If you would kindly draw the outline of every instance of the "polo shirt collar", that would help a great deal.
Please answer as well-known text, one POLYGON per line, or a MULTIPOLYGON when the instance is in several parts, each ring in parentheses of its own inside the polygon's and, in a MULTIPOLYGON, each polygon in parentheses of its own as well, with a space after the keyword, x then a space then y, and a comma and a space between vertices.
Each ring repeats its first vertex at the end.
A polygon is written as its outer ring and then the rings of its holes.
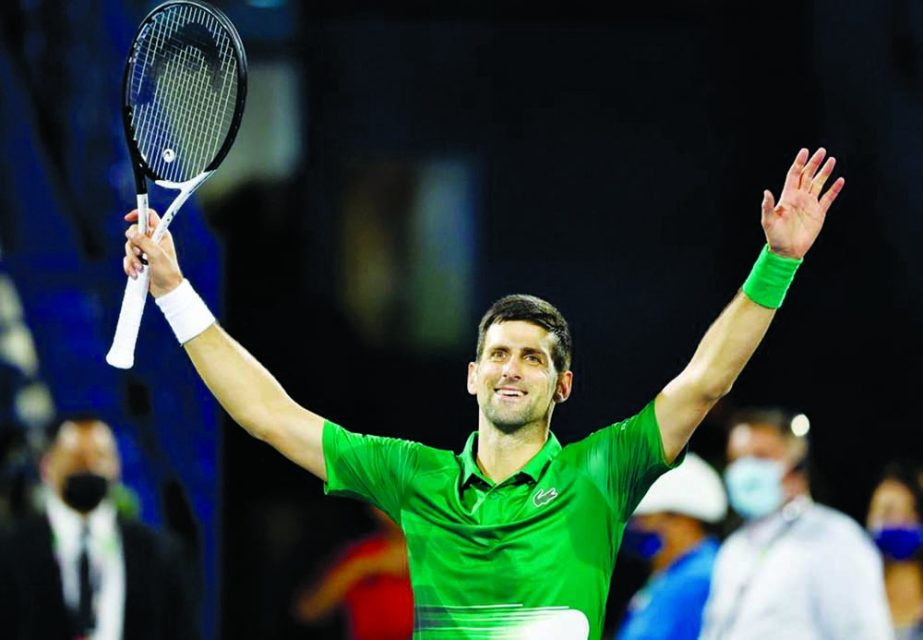
MULTIPOLYGON (((549 431, 549 436, 543 446, 526 464, 516 475, 523 474, 529 476, 532 480, 537 482, 541 474, 553 458, 561 451, 562 447, 554 434, 549 431)), ((478 432, 476 431, 471 433, 462 452, 459 456, 462 464, 462 486, 466 485, 470 480, 474 476, 487 481, 477 464, 475 452, 478 432)))

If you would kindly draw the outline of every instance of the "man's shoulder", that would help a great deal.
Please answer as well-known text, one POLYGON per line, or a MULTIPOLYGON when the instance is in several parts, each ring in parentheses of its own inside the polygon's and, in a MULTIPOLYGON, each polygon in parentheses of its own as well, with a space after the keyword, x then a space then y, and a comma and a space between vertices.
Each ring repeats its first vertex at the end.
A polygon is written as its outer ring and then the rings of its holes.
POLYGON ((752 550, 751 546, 748 539, 747 528, 748 525, 745 523, 727 535, 719 544, 715 557, 715 562, 716 572, 720 569, 721 571, 732 570, 736 569, 736 565, 744 558, 748 557, 752 550))
POLYGON ((711 537, 707 538, 680 560, 675 563, 676 572, 691 579, 701 578, 710 581, 711 576, 716 558, 719 550, 719 544, 717 540, 711 537))
POLYGON ((417 472, 435 470, 445 468, 454 468, 459 454, 448 449, 444 449, 424 444, 419 441, 401 438, 387 438, 393 441, 400 442, 412 452, 417 472))
POLYGON ((123 537, 149 541, 155 543, 163 539, 164 535, 146 523, 134 519, 118 517, 117 523, 123 537))
POLYGON ((412 467, 417 480, 424 475, 447 473, 457 473, 460 467, 459 454, 448 449, 444 449, 424 444, 419 441, 397 437, 381 436, 366 436, 373 438, 377 438, 392 444, 399 444, 404 451, 403 461, 412 467))
POLYGON ((168 531, 156 529, 138 520, 118 518, 118 525, 126 557, 130 555, 143 558, 150 562, 165 562, 169 563, 178 562, 183 556, 184 544, 178 536, 168 531))
POLYGON ((838 541, 845 544, 853 544, 871 549, 873 544, 864 529, 850 516, 831 507, 821 504, 813 503, 804 516, 806 528, 819 543, 838 541))
POLYGON ((48 567, 57 567, 53 554, 53 536, 50 524, 46 516, 42 512, 21 517, 0 531, 0 574, 9 574, 14 580, 21 579, 31 581, 48 575, 48 567))
POLYGON ((427 477, 434 478, 445 476, 452 476, 453 478, 462 472, 463 466, 461 454, 450 450, 437 448, 417 443, 418 449, 416 455, 416 467, 417 481, 427 477))
POLYGON ((596 427, 577 439, 563 446, 564 451, 576 452, 582 449, 591 448, 602 443, 626 434, 639 435, 644 432, 646 427, 656 429, 658 425, 654 408, 653 399, 633 415, 629 415, 613 422, 599 426, 598 422, 596 427))
POLYGON ((50 525, 44 514, 31 514, 20 518, 0 529, 0 573, 23 577, 35 573, 38 567, 36 561, 41 558, 47 558, 48 563, 53 562, 52 549, 53 545, 50 525))
MULTIPOLYGON (((350 430, 337 423, 327 420, 324 427, 330 426, 330 437, 358 443, 374 443, 382 447, 395 447, 406 450, 422 461, 432 462, 436 464, 444 464, 455 459, 456 454, 450 450, 438 448, 424 444, 418 441, 397 436, 383 435, 350 430)), ((325 429, 325 438, 327 433, 325 429)))
MULTIPOLYGON (((864 546, 872 545, 864 529, 851 517, 831 507, 817 503, 812 502, 797 519, 794 524, 794 529, 802 541, 815 541, 822 545, 826 543, 837 541, 855 542, 864 546)), ((719 550, 719 554, 725 555, 747 541, 749 531, 753 524, 745 524, 727 536, 719 550)))
POLYGON ((6 527, 0 530, 0 539, 7 545, 17 547, 24 543, 34 544, 43 540, 51 538, 51 527, 47 515, 43 513, 32 513, 17 519, 6 527))

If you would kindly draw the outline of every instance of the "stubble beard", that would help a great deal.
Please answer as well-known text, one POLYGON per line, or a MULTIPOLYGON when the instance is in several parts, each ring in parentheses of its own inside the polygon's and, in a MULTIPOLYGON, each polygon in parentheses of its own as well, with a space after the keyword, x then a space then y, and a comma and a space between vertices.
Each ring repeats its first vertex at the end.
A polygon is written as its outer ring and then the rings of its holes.
POLYGON ((499 407, 491 402, 492 398, 483 404, 483 412, 488 421, 498 430, 507 435, 514 434, 531 425, 541 420, 541 416, 536 414, 535 407, 531 404, 516 408, 508 407, 499 407))

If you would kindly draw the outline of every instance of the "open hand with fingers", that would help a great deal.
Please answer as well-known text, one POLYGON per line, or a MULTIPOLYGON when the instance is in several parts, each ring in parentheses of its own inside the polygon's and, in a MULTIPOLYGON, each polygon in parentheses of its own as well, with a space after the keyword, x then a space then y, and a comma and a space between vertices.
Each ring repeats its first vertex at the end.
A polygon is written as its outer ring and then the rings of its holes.
POLYGON ((158 244, 150 238, 159 223, 159 216, 155 211, 149 210, 147 235, 140 233, 137 223, 138 219, 138 210, 133 210, 123 218, 127 221, 133 223, 126 231, 125 256, 123 260, 123 267, 126 274, 135 280, 144 268, 150 268, 150 293, 156 298, 171 291, 182 283, 183 277, 178 264, 175 248, 170 232, 166 231, 158 244), (141 259, 142 254, 147 259, 148 267, 144 266, 141 259))
POLYGON ((824 192, 825 185, 832 173, 836 160, 830 156, 825 163, 826 149, 820 148, 809 158, 809 149, 801 149, 786 176, 785 183, 777 205, 770 190, 764 191, 761 222, 771 251, 782 256, 801 259, 814 243, 823 225, 827 212, 845 184, 844 178, 840 177, 824 192))

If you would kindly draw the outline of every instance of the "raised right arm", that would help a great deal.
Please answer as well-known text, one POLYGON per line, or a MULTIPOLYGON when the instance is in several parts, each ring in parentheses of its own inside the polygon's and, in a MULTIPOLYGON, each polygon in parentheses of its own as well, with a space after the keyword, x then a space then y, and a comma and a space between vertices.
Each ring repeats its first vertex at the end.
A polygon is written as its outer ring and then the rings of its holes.
MULTIPOLYGON (((290 459, 326 482, 327 476, 322 443, 324 419, 294 402, 274 377, 248 352, 219 326, 214 322, 200 333, 182 344, 202 379, 227 413, 253 436, 266 442, 290 459)), ((170 234, 166 232, 158 246, 148 237, 138 233, 135 224, 125 233, 128 237, 124 267, 129 276, 136 278, 141 268, 139 256, 144 252, 151 271, 150 292, 156 299, 174 293, 183 280, 170 234)), ((137 222, 137 212, 133 211, 125 217, 128 222, 137 222)), ((155 228, 158 220, 152 211, 149 229, 155 228)))
POLYGON ((255 437, 266 442, 290 459, 326 482, 327 477, 322 442, 324 419, 294 402, 270 372, 217 324, 212 324, 209 328, 183 345, 200 376, 218 401, 232 419, 255 437))

